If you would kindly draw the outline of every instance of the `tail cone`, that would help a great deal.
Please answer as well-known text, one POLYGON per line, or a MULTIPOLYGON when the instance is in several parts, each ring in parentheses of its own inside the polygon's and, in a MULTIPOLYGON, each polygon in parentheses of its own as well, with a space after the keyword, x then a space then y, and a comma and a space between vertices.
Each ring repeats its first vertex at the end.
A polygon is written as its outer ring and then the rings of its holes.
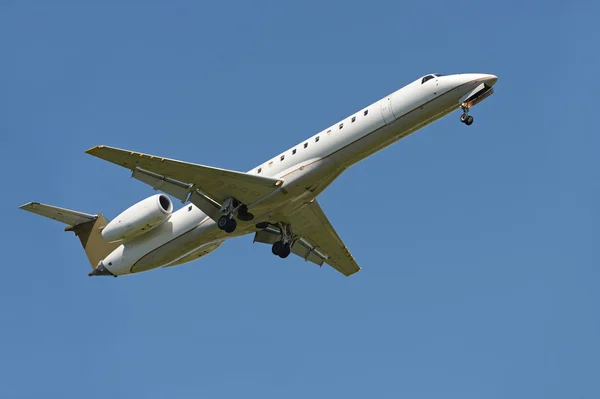
POLYGON ((101 262, 92 272, 88 273, 88 276, 111 276, 118 277, 114 275, 113 275, 101 262))

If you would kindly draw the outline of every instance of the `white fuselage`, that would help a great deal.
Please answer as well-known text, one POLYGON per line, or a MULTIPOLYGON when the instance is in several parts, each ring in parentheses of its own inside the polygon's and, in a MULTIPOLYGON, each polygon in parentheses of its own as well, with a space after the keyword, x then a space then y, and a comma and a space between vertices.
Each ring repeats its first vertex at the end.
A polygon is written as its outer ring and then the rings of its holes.
POLYGON ((248 204, 249 208, 256 217, 252 222, 240 223, 234 234, 228 234, 217 228, 216 223, 191 203, 172 214, 168 221, 141 236, 125 242, 104 259, 103 265, 115 275, 120 275, 144 271, 160 267, 177 265, 194 260, 213 251, 226 239, 254 232, 256 223, 266 220, 277 222, 278 216, 292 213, 313 199, 347 168, 374 153, 405 137, 419 129, 459 108, 462 99, 482 83, 491 86, 496 82, 496 76, 481 74, 440 75, 423 82, 421 78, 376 102, 364 108, 250 170, 248 173, 280 178, 285 182, 276 192, 259 203, 248 204))

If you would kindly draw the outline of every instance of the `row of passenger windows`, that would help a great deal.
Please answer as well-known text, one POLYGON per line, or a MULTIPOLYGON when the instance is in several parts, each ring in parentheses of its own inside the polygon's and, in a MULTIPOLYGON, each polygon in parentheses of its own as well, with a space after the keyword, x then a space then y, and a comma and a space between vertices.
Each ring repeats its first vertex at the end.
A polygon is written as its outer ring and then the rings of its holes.
MULTIPOLYGON (((345 124, 341 123, 337 126, 339 130, 343 129, 344 125, 345 124)), ((367 116, 369 111, 367 108, 363 113, 363 116, 367 116)), ((262 171, 262 167, 257 168, 257 174, 260 174, 262 171)), ((292 151, 292 155, 294 155, 297 153, 297 149, 295 147, 292 151)), ((356 116, 352 116, 351 123, 354 123, 356 120, 356 116)), ((307 149, 308 145, 308 141, 303 144, 303 148, 307 149)), ((280 161, 283 161, 285 158, 285 154, 280 156, 280 161)), ((315 142, 319 142, 320 136, 316 136, 315 138, 315 142)), ((268 165, 270 168, 273 164, 273 161, 269 161, 268 165)), ((327 134, 331 134, 331 129, 327 130, 327 134)))

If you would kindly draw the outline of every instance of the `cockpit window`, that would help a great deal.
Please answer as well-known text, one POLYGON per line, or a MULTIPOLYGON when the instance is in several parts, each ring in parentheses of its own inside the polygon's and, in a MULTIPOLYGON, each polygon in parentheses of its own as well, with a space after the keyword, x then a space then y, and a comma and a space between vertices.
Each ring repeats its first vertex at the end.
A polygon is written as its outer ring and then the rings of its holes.
POLYGON ((429 80, 434 78, 434 76, 432 75, 428 75, 422 78, 422 84, 423 84, 429 80))

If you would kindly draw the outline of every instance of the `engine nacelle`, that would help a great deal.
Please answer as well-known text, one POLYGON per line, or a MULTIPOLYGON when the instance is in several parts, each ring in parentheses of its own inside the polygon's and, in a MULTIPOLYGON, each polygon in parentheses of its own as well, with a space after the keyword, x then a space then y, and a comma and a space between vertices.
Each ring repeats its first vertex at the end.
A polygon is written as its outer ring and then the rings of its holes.
POLYGON ((101 232, 103 238, 107 241, 112 242, 135 237, 145 233, 151 230, 159 225, 169 218, 173 210, 173 205, 169 197, 164 194, 158 194, 139 202, 129 208, 120 214, 107 225, 101 232))

